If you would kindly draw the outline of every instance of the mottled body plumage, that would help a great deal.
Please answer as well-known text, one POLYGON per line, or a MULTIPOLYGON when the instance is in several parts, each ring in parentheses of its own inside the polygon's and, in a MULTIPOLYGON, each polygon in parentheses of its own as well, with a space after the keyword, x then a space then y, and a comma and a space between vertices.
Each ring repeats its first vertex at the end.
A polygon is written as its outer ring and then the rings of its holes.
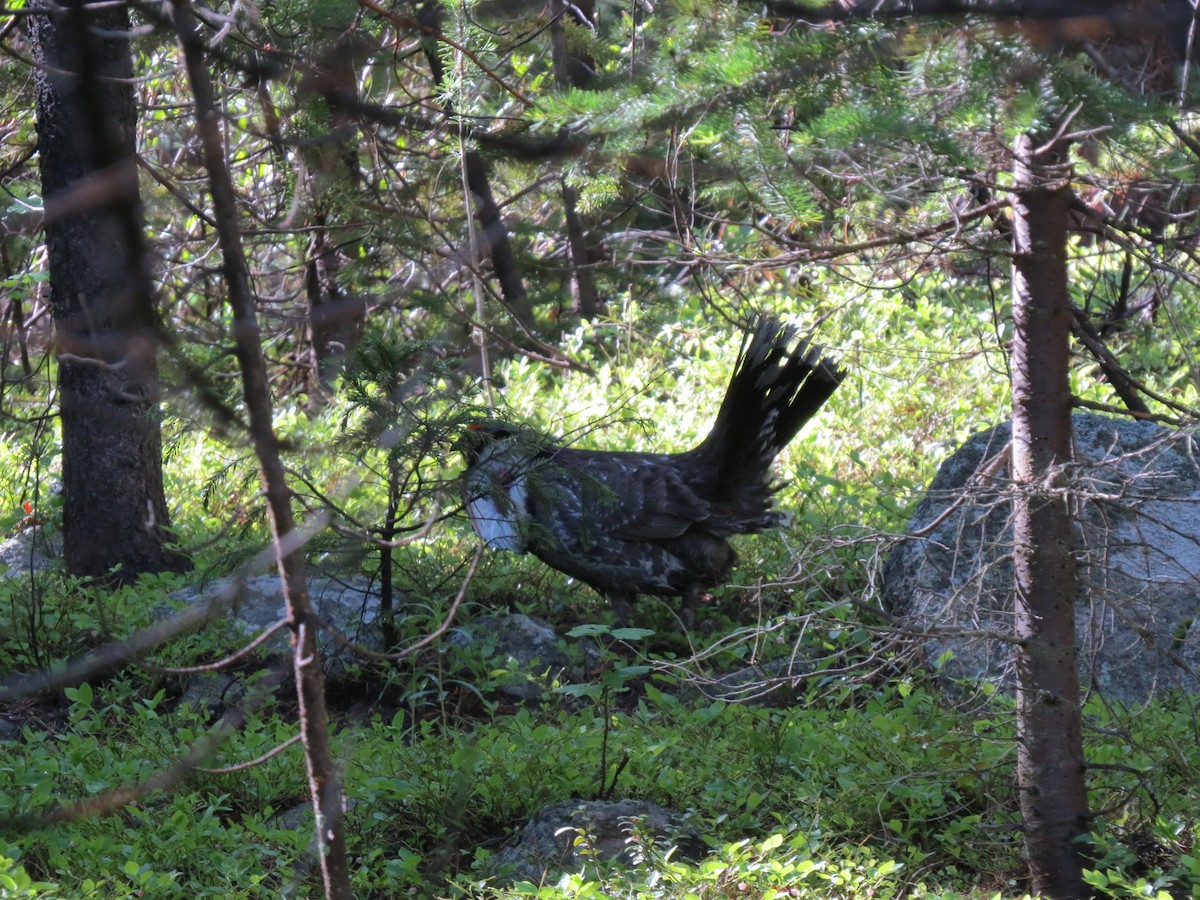
POLYGON ((783 516, 773 508, 772 460, 835 391, 844 373, 778 322, 765 319, 753 332, 738 361, 712 430, 699 446, 679 454, 598 451, 555 446, 520 428, 492 422, 470 425, 462 444, 468 465, 464 478, 467 507, 475 530, 491 548, 533 553, 547 564, 590 585, 608 597, 625 616, 636 594, 683 597, 686 610, 707 589, 726 580, 737 558, 728 537, 759 532, 780 525, 783 516))

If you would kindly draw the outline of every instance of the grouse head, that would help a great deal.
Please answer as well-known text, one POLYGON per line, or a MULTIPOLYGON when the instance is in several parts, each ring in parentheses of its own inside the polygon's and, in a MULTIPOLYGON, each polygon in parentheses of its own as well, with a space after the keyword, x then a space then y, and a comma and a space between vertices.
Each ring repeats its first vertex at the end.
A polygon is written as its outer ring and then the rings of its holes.
POLYGON ((454 444, 454 449, 462 453, 466 461, 468 470, 485 462, 506 446, 513 444, 522 430, 510 424, 490 420, 473 422, 466 425, 463 433, 454 444))
POLYGON ((467 511, 474 529, 490 548, 523 552, 527 549, 528 501, 528 474, 541 453, 537 432, 490 420, 469 423, 455 445, 455 449, 462 453, 467 463, 463 476, 467 511))

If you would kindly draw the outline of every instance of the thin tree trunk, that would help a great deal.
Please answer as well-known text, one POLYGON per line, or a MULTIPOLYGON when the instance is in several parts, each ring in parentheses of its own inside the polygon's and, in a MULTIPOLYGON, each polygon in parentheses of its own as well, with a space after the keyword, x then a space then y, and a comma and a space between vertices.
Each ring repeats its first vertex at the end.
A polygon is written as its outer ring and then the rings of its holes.
MULTIPOLYGON (((591 254, 583 221, 578 212, 578 192, 563 179, 561 183, 561 192, 570 256, 575 310, 584 319, 593 318, 599 310, 600 302, 590 267, 591 254)), ((565 0, 553 0, 551 7, 552 20, 551 25, 553 67, 556 89, 563 90, 572 87, 585 87, 592 79, 594 62, 590 57, 571 52, 566 17, 578 15, 590 23, 594 16, 593 0, 583 0, 572 5, 565 0)), ((569 136, 563 131, 564 140, 569 136)))
POLYGON ((188 558, 168 547, 170 525, 162 480, 157 357, 158 337, 153 289, 144 261, 145 243, 134 156, 136 122, 128 11, 124 5, 85 4, 82 0, 68 0, 61 6, 38 6, 28 20, 37 68, 35 77, 40 170, 45 200, 52 315, 55 327, 62 430, 63 532, 65 562, 70 573, 128 581, 145 572, 189 569, 188 558))
POLYGON ((349 356, 359 344, 364 333, 367 306, 363 296, 346 285, 346 271, 358 240, 357 233, 339 225, 351 217, 342 214, 359 186, 358 131, 354 111, 358 105, 357 67, 368 47, 354 30, 341 35, 319 55, 302 86, 302 94, 319 94, 325 115, 313 116, 317 121, 328 120, 329 133, 312 135, 302 146, 308 174, 306 187, 310 204, 307 219, 312 231, 306 264, 306 293, 308 301, 310 337, 314 360, 311 396, 329 395, 349 356))
POLYGON ((306 265, 306 291, 311 345, 313 352, 313 380, 310 391, 311 396, 332 394, 335 380, 342 371, 349 356, 361 342, 366 320, 366 304, 362 296, 344 285, 344 270, 350 259, 338 238, 338 230, 330 226, 330 208, 324 198, 317 196, 309 219, 312 233, 308 247, 308 257, 306 265))
POLYGON ((233 317, 235 352, 241 368, 251 437, 259 464, 291 628, 300 723, 315 819, 316 850, 327 900, 351 900, 350 874, 346 854, 342 791, 330 744, 324 679, 317 639, 319 626, 308 595, 300 536, 296 529, 291 504, 292 500, 273 427, 271 396, 250 277, 237 222, 236 201, 202 40, 188 0, 175 0, 175 24, 183 48, 208 173, 226 284, 233 317))
POLYGON ((522 273, 498 204, 491 189, 488 164, 477 150, 467 150, 464 155, 465 181, 476 202, 476 212, 485 242, 491 253, 493 271, 506 307, 523 327, 533 331, 534 321, 522 273))
MULTIPOLYGON (((489 167, 483 156, 476 149, 466 149, 462 158, 467 187, 476 204, 476 213, 492 262, 493 270, 505 307, 524 328, 530 331, 534 330, 534 320, 520 265, 515 254, 501 210, 491 189, 489 167)), ((425 30, 424 51, 435 85, 439 92, 444 91, 446 81, 444 67, 438 52, 437 36, 441 34, 441 6, 438 0, 428 0, 419 9, 419 22, 425 30)), ((454 113, 453 107, 446 103, 446 114, 454 113)))
POLYGON ((578 192, 563 179, 561 189, 565 221, 567 226, 568 245, 570 250, 571 268, 574 290, 574 306, 579 316, 584 319, 592 319, 601 310, 601 303, 590 268, 591 254, 588 244, 587 233, 578 211, 578 192))
POLYGON ((1026 845, 1036 892, 1058 900, 1087 896, 1079 836, 1087 831, 1089 820, 1076 655, 1075 609, 1077 586, 1072 514, 1062 493, 1063 471, 1072 458, 1071 394, 1068 381, 1070 336, 1073 322, 1066 273, 1067 215, 1071 196, 1066 144, 1058 141, 1038 153, 1032 137, 1023 134, 1015 146, 1013 302, 1013 472, 1017 487, 1015 506, 1015 629, 1017 645, 1018 779, 1026 845))

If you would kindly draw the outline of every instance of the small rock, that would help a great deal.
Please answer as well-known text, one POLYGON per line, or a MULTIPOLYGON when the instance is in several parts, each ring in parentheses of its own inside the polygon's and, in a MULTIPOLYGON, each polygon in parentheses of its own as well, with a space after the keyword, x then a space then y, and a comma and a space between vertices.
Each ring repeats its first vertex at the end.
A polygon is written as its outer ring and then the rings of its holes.
POLYGON ((22 729, 19 723, 6 717, 0 716, 0 743, 16 741, 20 740, 22 736, 22 729))
MULTIPOLYGON (((356 578, 341 580, 330 577, 311 577, 308 582, 309 597, 317 614, 340 633, 370 650, 379 651, 383 649, 381 629, 378 622, 380 599, 365 579, 356 578)), ((214 611, 213 618, 227 614, 235 627, 248 637, 256 635, 286 616, 286 607, 280 578, 276 575, 263 575, 243 579, 225 578, 200 586, 183 589, 172 594, 172 600, 186 604, 206 602, 231 590, 236 590, 235 600, 223 611, 214 611)), ((341 672, 353 658, 352 652, 339 644, 322 629, 318 635, 318 643, 328 672, 341 672)), ((290 638, 288 630, 281 630, 267 642, 268 649, 280 651, 287 648, 290 638)))
POLYGON ((216 711, 237 703, 246 692, 237 679, 223 672, 205 672, 193 676, 188 680, 186 689, 180 698, 180 704, 187 704, 198 710, 216 711))
POLYGON ((38 526, 21 530, 0 544, 0 571, 0 577, 13 578, 25 575, 31 572, 41 572, 49 570, 53 567, 55 559, 61 557, 61 541, 45 535, 43 527, 38 526))
MULTIPOLYGON (((579 871, 588 864, 597 861, 630 865, 636 864, 636 845, 629 840, 633 828, 656 839, 675 840, 680 834, 679 815, 653 802, 626 799, 615 801, 566 800, 547 805, 537 812, 521 830, 513 843, 496 854, 491 861, 492 869, 503 883, 529 882, 535 884, 554 883, 562 874, 579 871)), ((702 844, 693 836, 685 834, 679 844, 681 852, 694 859, 703 853, 702 844)))
POLYGON ((451 645, 460 648, 480 648, 493 668, 505 670, 498 690, 517 701, 536 701, 553 683, 578 681, 584 678, 586 668, 594 668, 600 658, 593 642, 586 640, 578 642, 583 651, 583 660, 545 621, 523 614, 487 614, 464 624, 453 632, 448 640, 451 645))

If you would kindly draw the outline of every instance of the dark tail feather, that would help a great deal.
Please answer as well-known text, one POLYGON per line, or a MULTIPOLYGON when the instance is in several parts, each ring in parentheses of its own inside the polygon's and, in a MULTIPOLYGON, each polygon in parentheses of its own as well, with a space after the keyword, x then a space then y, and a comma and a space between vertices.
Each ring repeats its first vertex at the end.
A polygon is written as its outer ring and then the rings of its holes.
POLYGON ((760 322, 740 355, 712 430, 697 450, 715 469, 719 483, 728 486, 768 480, 770 463, 831 396, 846 375, 835 363, 806 341, 796 341, 795 329, 768 317, 760 322))

